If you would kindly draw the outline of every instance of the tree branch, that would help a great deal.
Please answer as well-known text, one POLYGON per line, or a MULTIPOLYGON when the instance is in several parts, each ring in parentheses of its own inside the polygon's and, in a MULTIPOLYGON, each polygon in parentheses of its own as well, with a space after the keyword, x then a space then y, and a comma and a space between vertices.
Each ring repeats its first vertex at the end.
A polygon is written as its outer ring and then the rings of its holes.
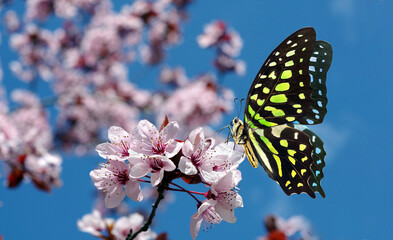
POLYGON ((165 187, 162 185, 160 185, 157 190, 158 194, 157 200, 156 201, 152 206, 152 211, 148 219, 144 225, 136 232, 133 235, 132 233, 132 229, 130 229, 130 231, 126 239, 127 240, 132 240, 136 238, 138 234, 139 234, 144 231, 147 231, 149 228, 155 215, 155 213, 161 200, 164 199, 164 195, 165 187))

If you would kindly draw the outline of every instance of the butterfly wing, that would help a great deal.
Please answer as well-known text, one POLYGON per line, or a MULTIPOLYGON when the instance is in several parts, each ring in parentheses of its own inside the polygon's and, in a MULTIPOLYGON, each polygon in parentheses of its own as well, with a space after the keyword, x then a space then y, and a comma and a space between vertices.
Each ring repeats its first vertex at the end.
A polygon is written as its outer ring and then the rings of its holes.
POLYGON ((312 169, 315 163, 313 156, 315 152, 309 135, 303 131, 284 125, 281 125, 263 129, 260 128, 248 129, 248 140, 245 146, 248 158, 250 152, 262 166, 270 177, 278 183, 287 195, 295 193, 299 194, 304 192, 315 199, 315 190, 319 191, 323 197, 324 196, 322 188, 313 187, 310 183, 318 183, 318 187, 320 180, 317 179, 312 169))
POLYGON ((313 175, 314 176, 309 178, 308 185, 315 191, 313 192, 318 192, 322 195, 321 196, 325 198, 325 194, 322 188, 320 183, 322 179, 324 177, 323 170, 324 166, 325 168, 325 161, 324 161, 326 154, 324 147, 323 141, 313 132, 308 128, 305 126, 297 124, 291 124, 288 126, 290 126, 305 133, 306 134, 310 137, 310 141, 313 148, 312 157, 313 161, 310 167, 313 175))
POLYGON ((326 93, 326 73, 330 66, 332 55, 332 49, 328 43, 321 41, 316 41, 316 34, 313 28, 309 27, 298 30, 282 42, 269 56, 260 69, 254 80, 247 96, 245 115, 245 121, 250 127, 264 128, 294 122, 305 124, 315 124, 321 122, 326 112, 326 106, 327 102, 326 93))

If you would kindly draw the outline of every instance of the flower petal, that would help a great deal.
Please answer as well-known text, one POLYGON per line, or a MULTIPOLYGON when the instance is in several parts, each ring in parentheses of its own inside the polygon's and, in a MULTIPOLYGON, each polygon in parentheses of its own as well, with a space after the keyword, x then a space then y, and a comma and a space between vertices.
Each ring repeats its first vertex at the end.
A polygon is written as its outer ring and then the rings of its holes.
POLYGON ((179 126, 177 122, 174 121, 169 123, 161 130, 160 134, 163 138, 163 142, 166 142, 170 140, 170 139, 174 139, 179 130, 179 126))
POLYGON ((158 131, 156 127, 151 123, 147 120, 141 120, 138 124, 137 128, 139 133, 142 137, 144 137, 148 139, 151 139, 152 136, 158 136, 158 131))
POLYGON ((143 193, 141 189, 138 181, 134 181, 130 180, 126 183, 125 187, 125 191, 126 195, 135 201, 141 201, 143 198, 143 193))
POLYGON ((125 195, 124 190, 123 192, 122 186, 118 185, 112 186, 114 187, 109 188, 105 197, 105 206, 108 208, 113 208, 119 205, 122 200, 124 199, 125 195))
POLYGON ((184 143, 182 142, 178 142, 174 140, 173 140, 169 142, 165 149, 165 155, 169 158, 171 158, 175 156, 180 150, 183 146, 184 143))
POLYGON ((151 176, 151 183, 153 187, 157 186, 162 180, 164 175, 164 171, 162 168, 160 171, 152 173, 151 176))
POLYGON ((203 220, 201 215, 197 213, 194 213, 191 218, 190 228, 191 238, 195 240, 199 232, 201 226, 202 220, 203 220))
POLYGON ((108 137, 111 142, 111 143, 118 144, 123 140, 123 141, 129 138, 129 135, 123 128, 115 126, 113 126, 109 128, 108 133, 108 137))
POLYGON ((146 175, 150 172, 150 170, 149 165, 143 162, 142 163, 138 163, 133 166, 130 170, 130 176, 133 178, 140 178, 146 175))
POLYGON ((179 164, 179 168, 181 172, 187 175, 194 175, 198 173, 198 172, 195 166, 194 166, 189 158, 182 156, 180 159, 179 164))

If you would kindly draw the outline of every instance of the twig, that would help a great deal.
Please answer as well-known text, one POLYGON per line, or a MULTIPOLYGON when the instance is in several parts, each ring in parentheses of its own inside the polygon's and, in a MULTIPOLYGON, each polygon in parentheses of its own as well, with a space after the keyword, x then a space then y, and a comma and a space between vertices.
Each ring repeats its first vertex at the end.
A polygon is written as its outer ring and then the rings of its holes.
POLYGON ((126 240, 132 240, 136 238, 138 234, 149 229, 149 225, 150 226, 155 215, 155 213, 161 200, 164 199, 164 195, 165 187, 162 185, 161 184, 158 188, 157 193, 158 191, 158 196, 156 201, 152 206, 152 211, 148 219, 144 225, 136 232, 133 235, 132 233, 132 229, 130 229, 130 232, 127 237, 126 240))

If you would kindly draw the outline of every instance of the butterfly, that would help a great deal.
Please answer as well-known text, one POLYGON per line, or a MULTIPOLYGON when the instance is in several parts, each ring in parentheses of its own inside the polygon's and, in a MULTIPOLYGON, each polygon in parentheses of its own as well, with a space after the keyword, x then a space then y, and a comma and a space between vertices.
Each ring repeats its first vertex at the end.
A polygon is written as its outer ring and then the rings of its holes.
POLYGON ((247 157, 252 166, 256 168, 260 163, 270 178, 276 181, 287 195, 306 193, 312 198, 316 197, 315 192, 319 192, 324 199, 325 195, 320 183, 324 176, 322 171, 325 165, 324 159, 326 154, 321 139, 304 125, 321 124, 327 112, 326 76, 332 60, 332 48, 330 44, 324 41, 316 41, 316 33, 312 27, 306 27, 295 32, 284 40, 268 57, 257 74, 251 86, 247 96, 243 122, 236 116, 231 123, 232 127, 231 134, 236 143, 243 146, 247 157))

